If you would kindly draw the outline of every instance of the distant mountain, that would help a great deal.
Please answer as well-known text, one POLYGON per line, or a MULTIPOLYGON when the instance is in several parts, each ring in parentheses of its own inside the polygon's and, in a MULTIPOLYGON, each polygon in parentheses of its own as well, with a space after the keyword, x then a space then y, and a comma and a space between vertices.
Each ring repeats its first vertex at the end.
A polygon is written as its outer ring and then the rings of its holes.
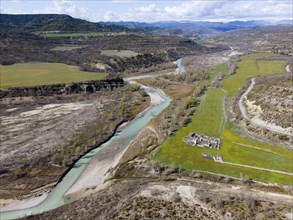
MULTIPOLYGON (((94 32, 113 32, 130 31, 130 27, 120 26, 112 24, 99 24, 80 19, 74 18, 68 15, 56 14, 44 14, 22 15, 18 15, 0 14, 0 22, 1 30, 9 30, 13 29, 31 31, 71 31, 94 32)), ((132 29, 131 31, 135 31, 132 29)))
POLYGON ((292 24, 292 20, 284 20, 273 23, 259 20, 245 21, 219 22, 189 21, 161 21, 152 23, 140 22, 100 22, 96 23, 74 18, 68 15, 56 14, 42 14, 18 15, 0 14, 0 22, 1 30, 24 30, 32 32, 35 31, 69 31, 92 32, 139 32, 165 34, 174 34, 178 35, 182 34, 193 35, 193 34, 200 35, 207 35, 225 32, 247 27, 260 27, 269 25, 292 24))
POLYGON ((250 21, 236 21, 228 22, 227 24, 239 27, 250 27, 263 26, 267 26, 272 24, 271 22, 260 20, 252 20, 250 21))
POLYGON ((171 30, 174 34, 198 34, 203 35, 208 34, 212 34, 230 31, 235 30, 242 28, 249 27, 258 27, 272 25, 285 24, 289 24, 290 21, 292 22, 292 20, 288 20, 281 21, 277 23, 273 23, 266 21, 259 20, 243 21, 234 21, 225 23, 223 22, 214 22, 194 21, 190 21, 161 21, 152 23, 138 22, 100 22, 100 24, 113 24, 127 27, 136 28, 158 28, 171 30))
POLYGON ((178 21, 161 21, 152 23, 138 22, 126 22, 120 21, 122 22, 98 22, 101 24, 112 24, 119 25, 132 28, 138 28, 149 29, 153 28, 155 30, 160 30, 165 29, 174 34, 211 34, 217 32, 217 30, 213 30, 208 26, 204 23, 211 23, 209 22, 194 22, 186 21, 182 22, 178 21))
POLYGON ((281 24, 286 25, 293 25, 293 19, 289 20, 290 19, 286 20, 283 20, 275 22, 274 24, 279 25, 281 24))

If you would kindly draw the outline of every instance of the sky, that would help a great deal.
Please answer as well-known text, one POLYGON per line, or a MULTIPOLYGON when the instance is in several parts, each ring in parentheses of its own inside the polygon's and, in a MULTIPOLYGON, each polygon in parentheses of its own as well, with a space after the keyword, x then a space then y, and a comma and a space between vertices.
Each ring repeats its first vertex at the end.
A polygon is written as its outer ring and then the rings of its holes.
POLYGON ((170 1, 166 0, 155 1, 145 0, 80 0, 0 0, 0 7, 1 13, 12 14, 67 14, 77 18, 81 18, 92 22, 105 21, 137 21, 141 22, 172 21, 190 20, 195 21, 221 21, 225 22, 235 20, 262 20, 275 21, 293 18, 293 0, 203 0, 174 0, 170 1))

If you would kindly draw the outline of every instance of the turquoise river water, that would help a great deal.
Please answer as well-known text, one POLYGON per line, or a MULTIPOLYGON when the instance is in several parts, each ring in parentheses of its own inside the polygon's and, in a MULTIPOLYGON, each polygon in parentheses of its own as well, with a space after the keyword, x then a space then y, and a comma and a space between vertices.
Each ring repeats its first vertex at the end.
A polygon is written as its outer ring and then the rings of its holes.
POLYGON ((156 93, 165 100, 159 104, 151 106, 141 114, 140 114, 126 125, 120 128, 118 128, 118 132, 107 142, 99 146, 88 153, 78 160, 74 166, 57 186, 50 192, 45 200, 39 204, 31 208, 5 212, 0 213, 0 219, 4 220, 20 218, 26 216, 37 214, 54 209, 63 205, 70 203, 70 201, 64 197, 65 194, 78 179, 81 175, 91 160, 99 151, 108 146, 110 146, 113 141, 123 143, 123 147, 126 148, 137 134, 146 126, 149 121, 157 115, 161 113, 170 103, 170 99, 164 94, 160 91, 152 88, 142 88, 148 93, 156 93))

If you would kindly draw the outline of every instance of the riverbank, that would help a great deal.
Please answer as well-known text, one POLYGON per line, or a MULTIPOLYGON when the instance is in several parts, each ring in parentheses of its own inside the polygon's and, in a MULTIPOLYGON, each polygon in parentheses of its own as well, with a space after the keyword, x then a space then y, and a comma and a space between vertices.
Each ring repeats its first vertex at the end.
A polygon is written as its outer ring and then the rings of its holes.
POLYGON ((0 205, 3 207, 0 207, 0 212, 4 212, 16 210, 23 209, 25 209, 33 207, 39 204, 44 201, 47 197, 49 192, 47 192, 37 197, 33 197, 29 199, 20 200, 6 199, 8 200, 1 199, 0 201, 0 205))
MULTIPOLYGON (((47 97, 41 101, 46 101, 46 105, 38 105, 39 98, 34 103, 19 105, 15 110, 9 105, 5 106, 4 99, 1 104, 5 111, 1 112, 1 119, 10 122, 13 118, 14 122, 5 124, 7 129, 1 129, 1 133, 7 132, 17 125, 22 123, 26 126, 38 125, 30 129, 25 129, 24 133, 19 135, 17 140, 13 139, 13 141, 18 141, 23 138, 35 137, 27 143, 33 146, 37 145, 38 141, 44 141, 42 147, 37 150, 42 150, 41 156, 46 158, 38 158, 44 163, 48 160, 54 160, 48 162, 45 168, 39 165, 39 163, 33 164, 38 160, 33 158, 40 155, 31 148, 27 150, 22 148, 21 150, 13 154, 19 158, 18 163, 25 162, 29 162, 33 167, 27 170, 23 169, 21 171, 25 174, 18 178, 14 178, 13 172, 1 176, 0 193, 1 191, 0 212, 25 209, 36 206, 45 200, 47 196, 56 186, 56 182, 71 168, 70 163, 71 158, 73 162, 80 158, 80 154, 84 154, 100 144, 105 140, 112 136, 117 125, 122 121, 128 120, 149 106, 149 97, 143 97, 137 92, 128 93, 124 88, 120 88, 113 93, 103 93, 87 95, 80 95, 56 97, 47 97), (120 115, 115 113, 121 104, 126 105, 125 115, 120 115), (69 141, 72 134, 75 134, 74 138, 69 147, 61 141, 69 141), (107 109, 111 109, 114 115, 107 115, 103 114, 107 109), (121 100, 122 95, 128 95, 131 97, 125 101, 121 100), (113 118, 106 124, 100 120, 107 120, 110 116, 113 118), (58 161, 58 157, 64 156, 62 161, 58 161), (54 146, 58 144, 59 148, 54 150, 54 146), (96 117, 102 113, 104 117, 96 117), (49 136, 55 133, 54 138, 49 136), (27 156, 34 159, 26 159, 27 156), (78 113, 79 117, 75 117, 78 113), (120 118, 115 119, 116 116, 120 118), (112 97, 116 102, 111 99, 112 97), (47 125, 42 127, 43 124, 47 125)), ((6 153, 2 147, 1 154, 2 167, 10 160, 4 160, 6 157, 11 158, 12 151, 6 153)), ((15 143, 13 147, 22 146, 19 144, 15 143)), ((23 131, 14 129, 14 132, 23 131)), ((13 170, 13 165, 8 167, 13 170)), ((16 98, 14 102, 19 101, 16 98)))
MULTIPOLYGON (((136 118, 119 128, 115 135, 106 143, 100 146, 87 154, 79 160, 63 179, 52 191, 42 203, 29 209, 1 213, 1 217, 8 219, 13 219, 28 215, 38 214, 38 213, 54 209, 67 203, 67 199, 62 196, 73 191, 68 191, 72 186, 75 190, 92 185, 91 181, 97 184, 101 184, 107 176, 107 172, 111 167, 109 161, 112 161, 112 165, 118 162, 120 153, 130 144, 133 139, 146 124, 153 118, 169 105, 170 101, 163 93, 158 90, 155 90, 151 88, 144 88, 146 92, 152 94, 152 105, 144 111, 142 115, 137 116, 136 118), (79 178, 90 163, 90 160, 94 157, 98 159, 92 161, 93 166, 99 164, 98 168, 94 169, 98 174, 95 179, 96 172, 92 172, 90 176, 91 180, 86 180, 82 178, 78 181, 79 178), (155 95, 156 93, 160 96, 155 95), (113 162, 113 157, 115 158, 113 162)), ((85 172, 84 177, 90 173, 85 172)))
MULTIPOLYGON (((127 150, 128 146, 124 149, 119 140, 114 140, 105 148, 100 152, 96 154, 75 184, 67 191, 66 196, 70 196, 70 194, 76 193, 81 190, 92 187, 100 187, 110 176, 109 171, 118 165, 120 159, 127 150)), ((141 84, 141 89, 144 89, 150 97, 151 101, 150 100, 150 105, 147 109, 140 113, 137 117, 142 117, 145 111, 152 107, 160 104, 165 101, 155 90, 150 90, 150 87, 145 86, 141 84)), ((118 130, 125 129, 127 124, 122 127, 118 128, 118 130)), ((135 81, 129 81, 130 84, 135 84, 135 81)))

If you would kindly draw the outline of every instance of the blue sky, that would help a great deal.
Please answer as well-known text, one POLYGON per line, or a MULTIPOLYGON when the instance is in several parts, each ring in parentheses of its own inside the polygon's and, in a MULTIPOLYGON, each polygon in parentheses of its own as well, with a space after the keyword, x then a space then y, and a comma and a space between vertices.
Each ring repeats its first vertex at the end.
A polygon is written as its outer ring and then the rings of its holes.
POLYGON ((139 0, 138 1, 132 0, 93 0, 89 1, 73 0, 1 0, 1 13, 19 14, 53 13, 64 14, 68 14, 74 17, 96 22, 97 21, 143 21, 150 22, 171 20, 220 21, 243 20, 268 20, 273 21, 287 19, 292 19, 293 15, 293 0, 223 0, 219 1, 215 0, 184 0, 173 1, 163 0, 159 1, 139 0))

